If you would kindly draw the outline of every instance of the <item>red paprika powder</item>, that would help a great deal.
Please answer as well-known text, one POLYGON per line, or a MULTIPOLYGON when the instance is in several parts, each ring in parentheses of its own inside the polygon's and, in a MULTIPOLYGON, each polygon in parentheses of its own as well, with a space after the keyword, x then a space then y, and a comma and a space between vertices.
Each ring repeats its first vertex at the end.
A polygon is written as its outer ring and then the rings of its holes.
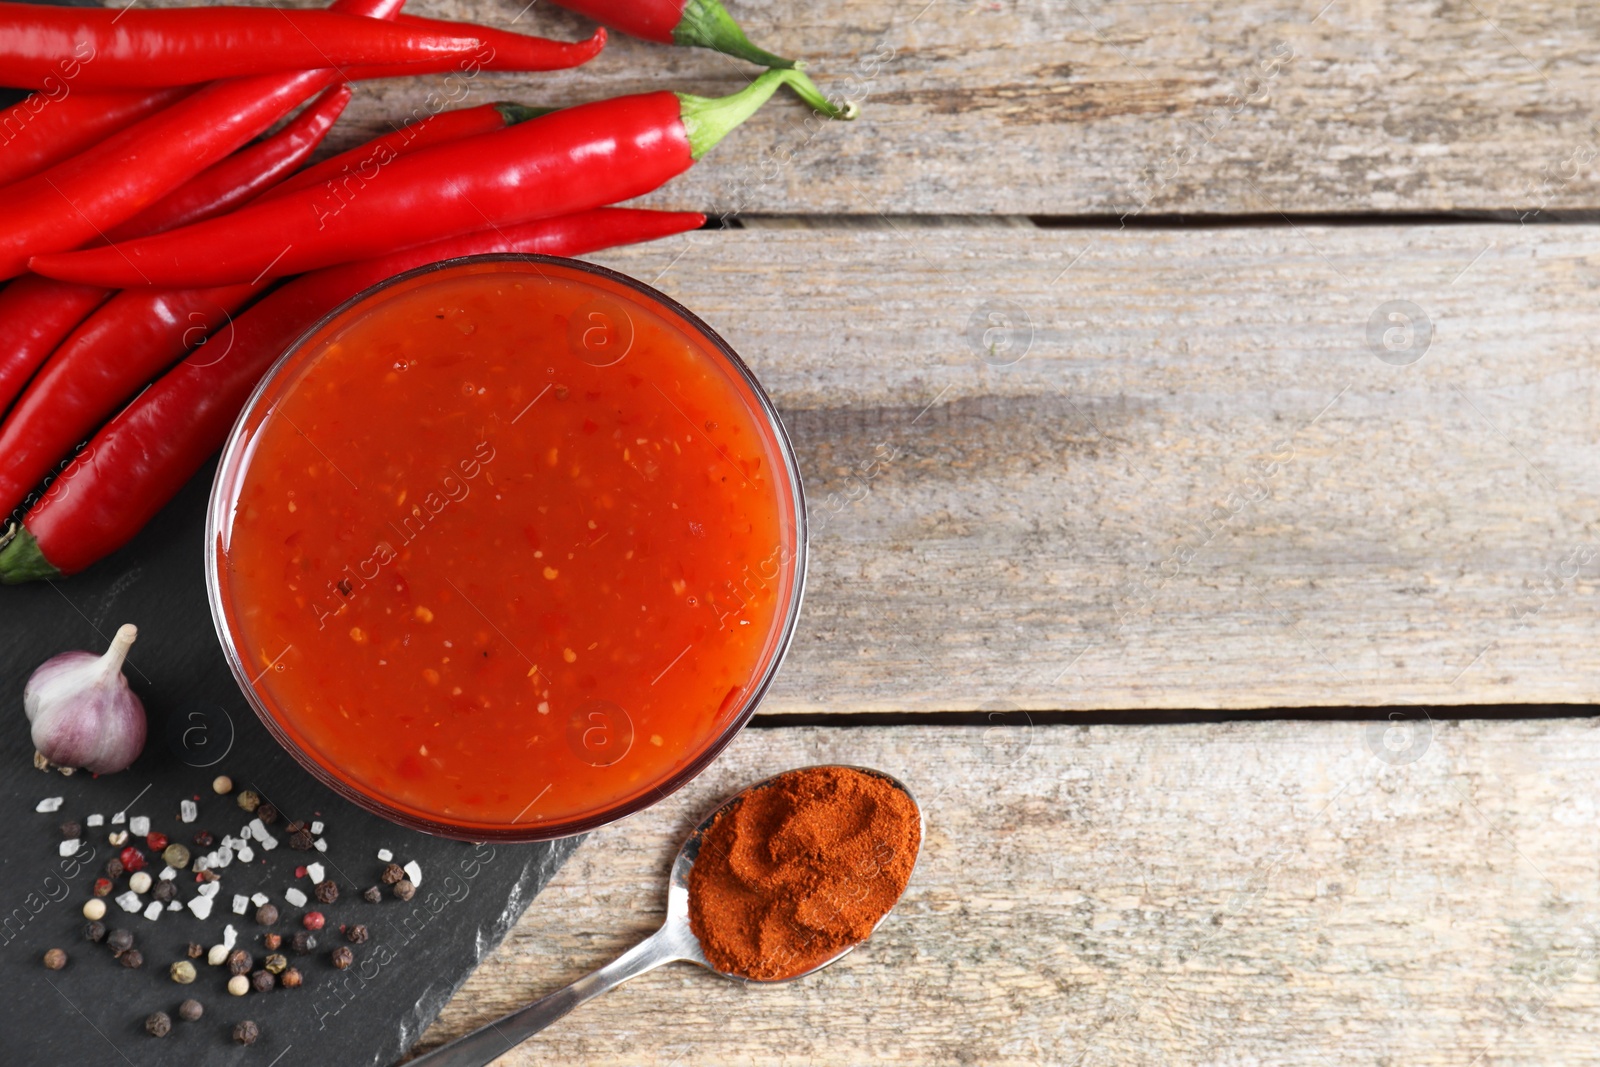
POLYGON ((707 830, 689 877, 691 927, 710 963, 720 970, 751 979, 778 980, 799 975, 853 944, 863 941, 900 897, 910 877, 921 842, 920 812, 908 795, 884 777, 844 766, 804 768, 778 776, 720 815, 707 830))

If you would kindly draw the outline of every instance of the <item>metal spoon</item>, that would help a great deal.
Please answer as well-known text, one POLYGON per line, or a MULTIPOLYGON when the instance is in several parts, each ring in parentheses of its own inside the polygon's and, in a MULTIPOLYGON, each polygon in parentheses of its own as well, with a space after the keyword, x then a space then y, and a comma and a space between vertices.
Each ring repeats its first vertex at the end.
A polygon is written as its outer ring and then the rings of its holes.
MULTIPOLYGON (((483 1067, 592 998, 665 963, 681 960, 694 962, 722 976, 739 981, 775 984, 802 978, 833 963, 850 952, 859 942, 848 946, 806 971, 787 979, 755 980, 716 969, 705 958, 700 944, 690 928, 688 876, 698 854, 704 834, 719 815, 746 796, 772 783, 780 775, 758 782, 724 801, 692 830, 680 848, 670 873, 667 912, 664 923, 656 932, 612 962, 565 987, 410 1062, 406 1067, 483 1067)), ((903 792, 916 807, 915 797, 903 782, 883 772, 868 768, 850 767, 855 770, 882 778, 903 792)), ((919 829, 924 822, 918 806, 919 829)))

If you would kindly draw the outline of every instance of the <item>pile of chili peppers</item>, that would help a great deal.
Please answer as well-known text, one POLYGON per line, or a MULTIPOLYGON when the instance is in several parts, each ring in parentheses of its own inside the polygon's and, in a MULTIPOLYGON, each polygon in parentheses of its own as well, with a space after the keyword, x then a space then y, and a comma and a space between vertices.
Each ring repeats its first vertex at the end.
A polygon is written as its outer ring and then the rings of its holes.
POLYGON ((351 100, 351 82, 423 73, 554 70, 581 65, 605 47, 605 28, 574 44, 399 13, 404 0, 335 0, 327 10, 221 7, 164 10, 59 8, 0 2, 0 86, 34 90, 0 118, 0 413, 0 562, 0 583, 74 574, 124 545, 218 449, 260 377, 299 334, 346 299, 403 270, 462 255, 509 252, 577 255, 699 228, 704 215, 613 207, 683 173, 784 85, 829 118, 853 118, 853 107, 831 103, 794 62, 754 47, 717 0, 554 0, 607 26, 647 40, 716 50, 769 67, 743 90, 719 99, 666 91, 631 95, 555 110, 502 103, 438 112, 308 168, 304 167, 351 100))

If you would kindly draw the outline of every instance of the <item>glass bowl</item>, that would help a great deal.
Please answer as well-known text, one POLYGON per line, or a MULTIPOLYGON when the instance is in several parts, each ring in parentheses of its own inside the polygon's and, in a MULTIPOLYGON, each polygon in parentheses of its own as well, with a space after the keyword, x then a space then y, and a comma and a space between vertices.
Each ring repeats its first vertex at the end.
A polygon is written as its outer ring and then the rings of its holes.
POLYGON ((539 841, 585 832, 655 804, 699 774, 747 723, 775 675, 796 629, 805 583, 807 537, 802 480, 789 438, 771 401, 737 354, 695 315, 651 287, 594 264, 543 256, 499 255, 455 259, 400 274, 344 303, 297 339, 260 382, 228 438, 211 491, 206 530, 206 579, 213 621, 234 677, 265 727, 314 777, 355 804, 414 830, 471 841, 539 841))

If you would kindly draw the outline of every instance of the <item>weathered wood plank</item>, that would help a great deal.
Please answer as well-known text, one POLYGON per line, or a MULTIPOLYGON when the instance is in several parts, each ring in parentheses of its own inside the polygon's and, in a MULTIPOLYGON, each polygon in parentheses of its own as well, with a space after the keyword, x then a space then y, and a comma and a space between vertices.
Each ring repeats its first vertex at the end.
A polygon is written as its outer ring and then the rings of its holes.
POLYGON ((812 575, 801 632, 767 710, 1229 707, 1348 704, 1596 701, 1600 697, 1595 610, 1600 392, 1592 340, 1600 331, 1600 227, 1235 228, 1176 232, 1056 231, 970 228, 705 232, 599 258, 674 295, 722 331, 767 383, 796 440, 812 502, 812 575), (1414 304, 1416 348, 1389 352, 1373 316, 1396 299, 1414 304), (983 358, 984 313, 1032 324, 988 334, 1005 347, 983 358))
POLYGON ((828 761, 873 765, 906 777, 926 808, 928 839, 904 901, 871 943, 828 971, 791 986, 743 989, 684 964, 653 972, 585 1006, 499 1063, 673 1064, 900 1063, 1536 1065, 1591 1062, 1597 1037, 1600 836, 1592 785, 1600 770, 1600 726, 1571 721, 1421 723, 1409 746, 1382 760, 1384 724, 1279 722, 1204 726, 1041 728, 1021 732, 923 728, 748 731, 702 779, 657 808, 593 836, 426 1036, 431 1045, 490 1019, 609 960, 660 921, 663 877, 681 832, 721 795, 782 768, 828 761))
MULTIPOLYGON (((861 99, 867 116, 857 124, 808 127, 799 104, 783 104, 759 116, 692 174, 650 200, 659 205, 723 212, 1114 214, 1595 208, 1594 50, 1600 13, 1593 5, 1493 0, 1441 6, 1431 0, 1247 0, 1241 3, 1189 2, 898 0, 750 0, 732 5, 755 39, 808 59, 819 82, 861 99)), ((740 86, 753 68, 712 55, 620 39, 582 71, 555 75, 482 77, 471 85, 470 103, 506 98, 561 104, 617 93, 672 88, 712 95, 740 86)), ((342 145, 459 88, 434 78, 373 83, 362 89, 335 141, 342 145)), ((423 0, 417 11, 573 36, 587 31, 582 20, 540 4, 423 0)))

